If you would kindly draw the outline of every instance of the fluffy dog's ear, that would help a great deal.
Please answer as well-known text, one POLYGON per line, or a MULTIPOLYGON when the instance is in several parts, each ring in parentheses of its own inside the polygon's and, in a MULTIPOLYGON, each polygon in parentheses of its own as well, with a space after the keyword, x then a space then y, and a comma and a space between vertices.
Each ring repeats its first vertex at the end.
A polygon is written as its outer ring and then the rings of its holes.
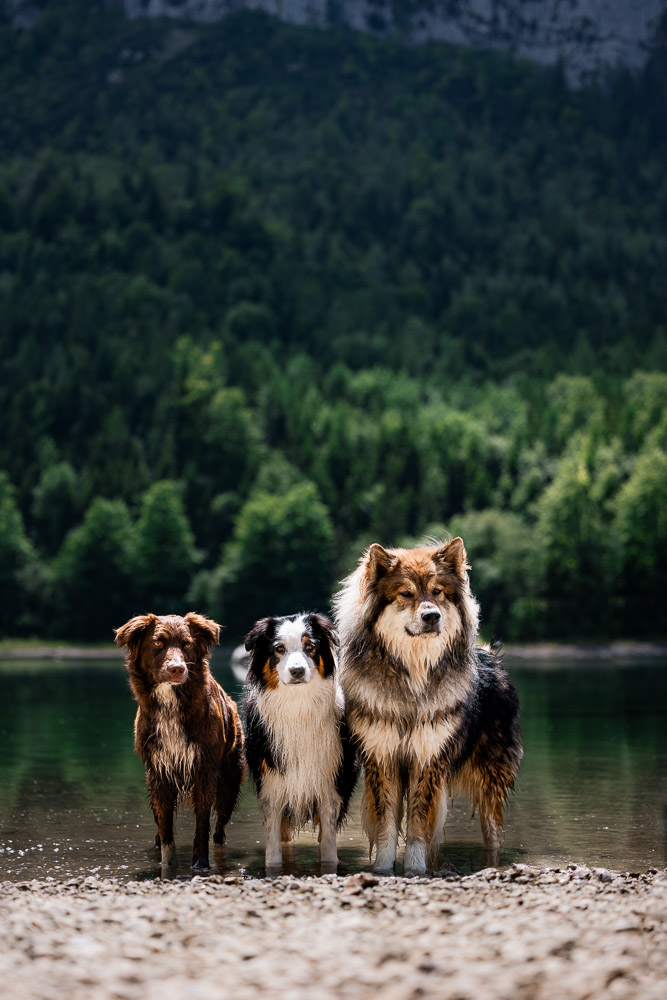
POLYGON ((324 677, 332 676, 336 664, 335 651, 338 645, 338 635, 332 623, 327 616, 319 613, 310 613, 307 618, 314 637, 318 640, 318 650, 324 666, 324 677))
POLYGON ((128 647, 131 653, 135 652, 149 627, 157 620, 157 616, 153 614, 146 614, 132 618, 122 626, 115 630, 115 642, 120 647, 128 647))
POLYGON ((455 573, 461 577, 465 576, 467 570, 471 568, 467 561, 467 555, 463 541, 458 535, 436 551, 433 556, 433 559, 452 569, 455 573))
POLYGON ((370 546, 365 556, 367 575, 369 579, 374 580, 384 575, 395 566, 398 558, 389 552, 378 543, 375 543, 370 546))
POLYGON ((213 645, 219 643, 220 630, 220 626, 213 620, 194 612, 188 612, 184 617, 192 634, 204 647, 207 653, 213 645))

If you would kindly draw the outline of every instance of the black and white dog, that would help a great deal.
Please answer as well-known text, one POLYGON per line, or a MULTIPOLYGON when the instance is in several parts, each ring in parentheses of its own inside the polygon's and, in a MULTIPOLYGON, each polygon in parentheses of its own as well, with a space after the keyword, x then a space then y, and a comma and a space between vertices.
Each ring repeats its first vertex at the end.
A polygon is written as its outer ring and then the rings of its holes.
POLYGON ((359 773, 359 761, 350 741, 345 721, 342 691, 335 678, 337 636, 329 619, 317 613, 265 618, 255 623, 244 643, 250 655, 245 702, 247 736, 246 753, 261 805, 266 835, 266 864, 273 867, 282 863, 282 842, 290 841, 293 833, 310 821, 319 826, 320 860, 328 865, 337 865, 336 834, 345 817, 349 801, 359 773))

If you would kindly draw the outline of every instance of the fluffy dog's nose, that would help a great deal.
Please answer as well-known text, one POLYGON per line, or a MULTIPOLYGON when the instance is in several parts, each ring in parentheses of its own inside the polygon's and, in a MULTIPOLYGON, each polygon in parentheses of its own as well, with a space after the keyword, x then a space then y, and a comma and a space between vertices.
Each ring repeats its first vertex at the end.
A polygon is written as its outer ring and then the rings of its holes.
POLYGON ((301 666, 295 666, 290 668, 290 675, 293 680, 302 680, 305 675, 305 668, 301 666))
POLYGON ((427 624, 435 624, 442 617, 439 611, 434 609, 430 609, 422 612, 421 617, 423 622, 427 624))

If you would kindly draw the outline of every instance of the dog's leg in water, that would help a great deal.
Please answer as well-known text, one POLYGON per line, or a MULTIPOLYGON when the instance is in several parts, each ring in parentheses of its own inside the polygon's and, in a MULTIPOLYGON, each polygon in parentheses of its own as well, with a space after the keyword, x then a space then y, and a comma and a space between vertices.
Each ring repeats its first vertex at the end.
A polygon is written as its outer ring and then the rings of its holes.
POLYGON ((319 810, 320 838, 320 857, 322 864, 335 867, 338 863, 336 837, 337 823, 341 807, 341 801, 339 795, 332 798, 325 798, 320 801, 319 810))
POLYGON ((447 813, 446 777, 443 763, 433 759, 425 768, 411 767, 409 780, 406 848, 404 858, 404 871, 406 875, 424 874, 427 866, 434 869, 437 865, 437 853, 447 813))
POLYGON ((265 863, 267 867, 276 867, 282 865, 281 829, 285 806, 283 790, 279 785, 280 778, 266 776, 262 784, 260 795, 260 803, 262 810, 266 839, 265 863))
POLYGON ((148 780, 151 804, 158 827, 158 834, 161 853, 161 865, 174 865, 176 861, 173 824, 176 801, 176 793, 171 787, 158 780, 157 776, 149 774, 148 780))
POLYGON ((399 769, 395 762, 378 763, 374 758, 368 758, 365 763, 365 788, 362 803, 362 825, 369 838, 371 850, 376 845, 376 855, 374 870, 379 873, 391 873, 394 868, 400 823, 402 818, 403 790, 399 769))

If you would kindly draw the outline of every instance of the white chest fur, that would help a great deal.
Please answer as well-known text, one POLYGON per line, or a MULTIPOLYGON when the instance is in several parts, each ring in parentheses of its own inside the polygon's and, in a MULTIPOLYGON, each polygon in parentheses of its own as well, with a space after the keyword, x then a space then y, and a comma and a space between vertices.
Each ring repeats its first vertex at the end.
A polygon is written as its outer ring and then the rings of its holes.
POLYGON ((333 795, 335 778, 342 756, 339 732, 339 722, 343 709, 342 693, 332 678, 323 678, 317 673, 308 684, 280 684, 277 688, 260 692, 257 698, 257 709, 268 731, 276 761, 280 766, 280 772, 267 775, 262 784, 262 797, 284 800, 284 806, 289 805, 295 815, 309 811, 313 804, 333 795))
POLYGON ((174 781, 184 789, 191 785, 196 753, 195 746, 187 741, 180 716, 177 698, 171 684, 165 683, 155 687, 154 695, 158 708, 155 720, 155 730, 156 734, 152 756, 154 766, 167 778, 174 781))

